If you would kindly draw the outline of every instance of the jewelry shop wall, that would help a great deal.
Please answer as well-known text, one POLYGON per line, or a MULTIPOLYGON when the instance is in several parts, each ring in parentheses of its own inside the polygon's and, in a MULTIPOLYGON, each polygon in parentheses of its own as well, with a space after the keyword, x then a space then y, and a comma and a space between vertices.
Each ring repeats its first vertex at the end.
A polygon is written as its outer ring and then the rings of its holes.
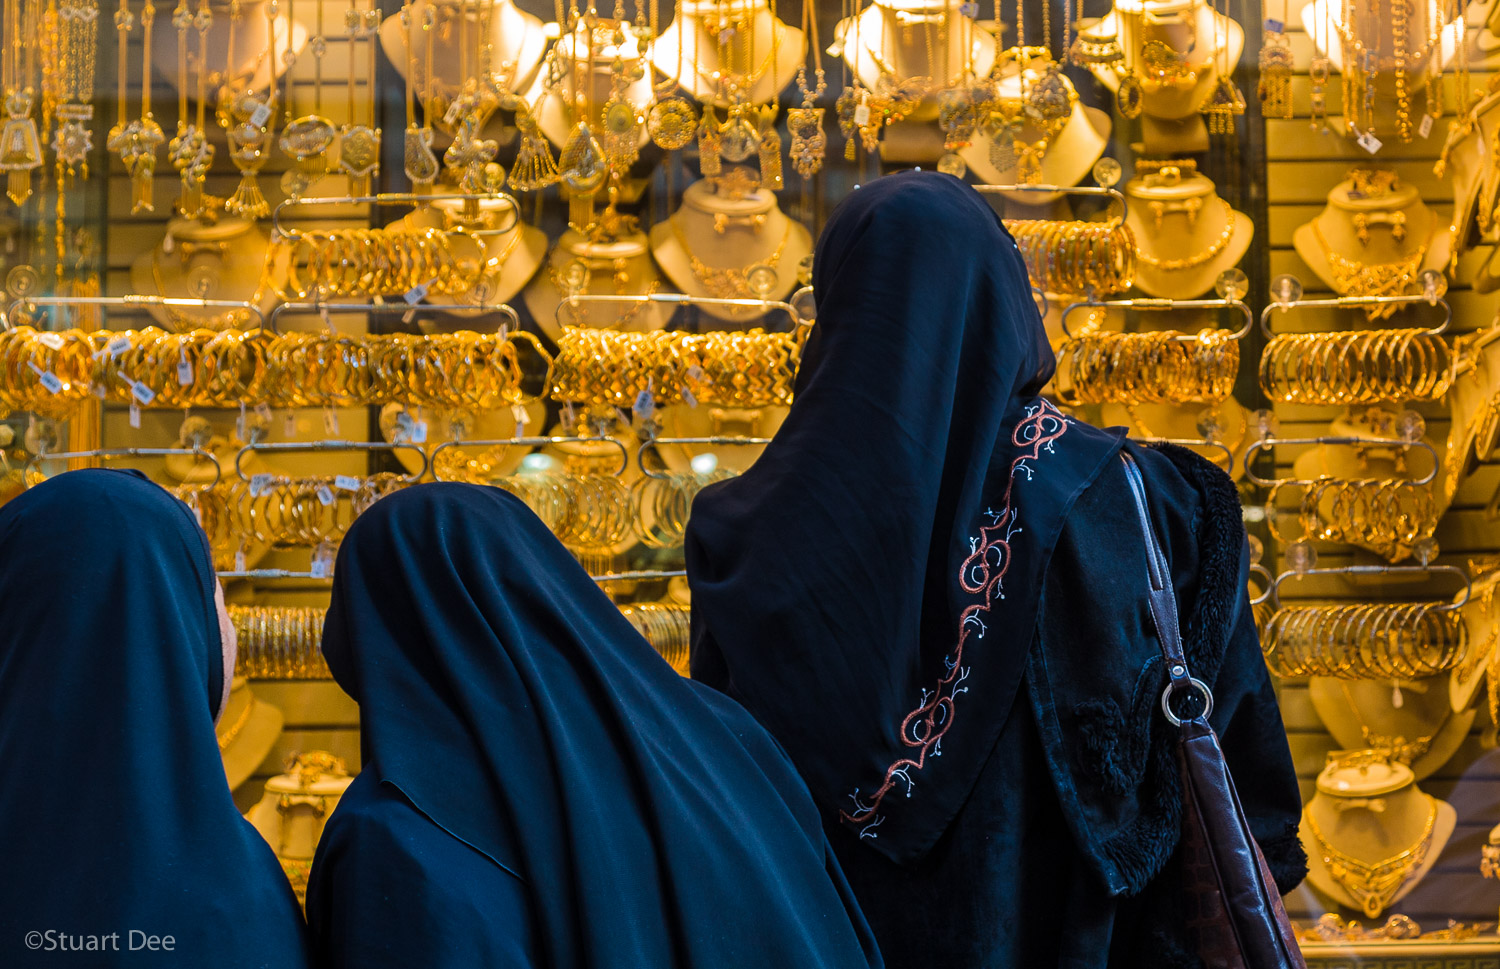
POLYGON ((1500 232, 1500 130, 1490 6, 1447 0, 1134 0, 1059 2, 692 0, 581 4, 574 0, 3 0, 0 239, 3 499, 47 475, 95 464, 139 467, 187 500, 209 532, 241 636, 240 676, 219 733, 231 786, 299 883, 327 811, 358 766, 357 708, 327 677, 316 650, 335 547, 350 520, 384 494, 418 480, 470 480, 508 487, 536 509, 666 658, 685 671, 687 590, 679 575, 681 534, 697 489, 746 468, 786 415, 799 350, 812 319, 808 259, 826 213, 860 182, 903 167, 938 167, 982 187, 1021 243, 1062 365, 1052 393, 1080 416, 1195 447, 1238 479, 1259 560, 1257 614, 1307 803, 1302 834, 1314 874, 1288 901, 1316 965, 1497 965, 1500 774, 1494 755, 1500 471, 1492 461, 1500 380, 1491 246, 1500 232))

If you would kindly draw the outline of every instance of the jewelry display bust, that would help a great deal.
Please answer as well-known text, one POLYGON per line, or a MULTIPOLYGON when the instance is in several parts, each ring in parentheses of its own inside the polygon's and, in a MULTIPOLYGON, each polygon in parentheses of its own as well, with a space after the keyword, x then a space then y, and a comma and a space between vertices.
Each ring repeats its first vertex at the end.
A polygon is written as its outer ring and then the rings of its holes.
POLYGON ((542 332, 555 342, 566 324, 640 331, 660 330, 672 316, 672 307, 646 302, 581 304, 558 312, 564 294, 644 297, 663 290, 662 278, 651 258, 647 235, 633 230, 612 237, 592 239, 571 228, 564 232, 548 257, 546 266, 523 292, 524 303, 542 332))
POLYGON ((1395 684, 1388 681, 1349 680, 1315 677, 1309 679, 1309 695, 1320 720, 1341 746, 1352 748, 1378 747, 1394 751, 1393 755, 1410 768, 1417 782, 1429 777, 1451 759, 1468 735, 1476 715, 1472 709, 1458 714, 1451 710, 1448 675, 1395 684), (1401 695, 1400 707, 1393 704, 1393 693, 1401 695))
POLYGON ((1236 211, 1218 196, 1213 182, 1195 171, 1192 163, 1169 162, 1154 171, 1129 180, 1123 189, 1129 201, 1127 222, 1137 241, 1137 267, 1134 284, 1149 296, 1176 299, 1194 299, 1212 290, 1220 273, 1238 264, 1251 244, 1255 226, 1249 216, 1236 211))
POLYGON ((1373 919, 1411 892, 1434 865, 1457 825, 1455 808, 1420 791, 1409 768, 1381 760, 1374 750, 1330 755, 1335 760, 1317 777, 1317 792, 1304 810, 1300 833, 1309 861, 1308 881, 1322 896, 1373 919))
MULTIPOLYGON (((510 302, 535 275, 547 254, 548 242, 545 232, 512 215, 507 204, 496 200, 478 201, 480 213, 474 220, 463 217, 463 202, 459 200, 438 200, 427 206, 421 206, 392 224, 392 228, 447 230, 462 227, 477 231, 492 230, 513 220, 515 224, 502 234, 484 236, 486 268, 482 278, 466 295, 467 302, 493 305, 510 302)), ((424 316, 418 321, 425 327, 430 322, 437 324, 434 329, 472 329, 481 325, 474 320, 476 311, 464 310, 464 302, 454 297, 431 294, 426 302, 452 304, 455 308, 446 321, 436 317, 424 316)))
MULTIPOLYGON (((490 42, 493 46, 492 64, 497 71, 508 65, 512 90, 524 90, 536 75, 549 41, 546 28, 541 20, 519 9, 512 0, 494 0, 492 13, 488 0, 482 5, 474 0, 414 0, 409 10, 414 37, 429 8, 433 8, 436 16, 433 56, 434 74, 440 86, 455 90, 461 80, 458 72, 461 31, 458 22, 460 16, 467 18, 469 38, 476 38, 484 17, 490 17, 490 42)), ((385 18, 380 27, 380 41, 389 61, 404 80, 408 65, 407 35, 399 12, 385 18)))
MULTIPOLYGON (((613 42, 613 27, 595 27, 591 62, 588 32, 585 26, 560 39, 549 58, 549 64, 536 74, 535 79, 524 95, 542 132, 559 149, 566 145, 579 122, 587 119, 596 133, 604 132, 603 115, 613 92, 616 77, 612 67, 618 58, 627 71, 641 66, 641 77, 628 83, 622 97, 643 116, 654 98, 649 68, 634 36, 627 31, 624 43, 616 47, 613 42), (578 116, 580 104, 588 114, 588 119, 578 116)), ((636 148, 644 147, 649 140, 647 127, 640 124, 636 148)))
MULTIPOLYGON (((205 79, 206 89, 211 99, 217 99, 220 87, 229 79, 249 80, 245 88, 262 91, 273 79, 280 79, 287 69, 281 57, 286 44, 285 3, 281 7, 283 14, 276 25, 277 49, 273 57, 270 48, 269 25, 264 11, 267 0, 242 0, 240 7, 242 22, 236 26, 234 50, 229 50, 230 21, 229 4, 212 3, 212 22, 205 36, 206 62, 210 72, 205 79)), ((178 32, 174 29, 153 31, 152 42, 153 69, 176 93, 185 87, 189 99, 196 99, 197 75, 195 61, 190 61, 186 77, 179 75, 178 52, 178 32)), ((309 30, 298 17, 293 23, 292 48, 299 58, 309 39, 309 30)), ((192 50, 197 51, 197 32, 195 27, 192 33, 192 50)))
MULTIPOLYGON (((261 271, 266 266, 269 237, 251 220, 231 216, 208 222, 181 217, 170 220, 161 242, 145 250, 133 261, 130 272, 132 291, 169 297, 249 301, 256 302, 268 316, 277 301, 274 281, 261 271)), ((244 310, 195 310, 150 306, 147 310, 160 325, 173 329, 244 327, 257 322, 244 310)))

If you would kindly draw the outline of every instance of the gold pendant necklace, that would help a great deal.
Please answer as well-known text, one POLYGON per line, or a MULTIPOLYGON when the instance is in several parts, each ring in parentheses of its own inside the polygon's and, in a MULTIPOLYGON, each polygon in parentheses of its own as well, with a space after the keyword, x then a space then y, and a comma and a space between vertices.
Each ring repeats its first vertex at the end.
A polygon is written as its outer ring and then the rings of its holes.
MULTIPOLYGON (((1315 219, 1310 225, 1315 239, 1327 258, 1337 291, 1344 296, 1403 296, 1414 283, 1427 254, 1429 243, 1425 242, 1406 258, 1388 263, 1367 264, 1344 256, 1333 250, 1327 241, 1318 223, 1315 219)), ((1371 321, 1390 317, 1397 308, 1390 304, 1366 307, 1366 315, 1371 321)))
POLYGON ((1310 811, 1305 814, 1307 824, 1330 876, 1357 904, 1368 918, 1375 918, 1390 905, 1394 897, 1422 864, 1430 848, 1438 811, 1438 801, 1429 795, 1423 795, 1428 801, 1429 810, 1422 834, 1414 844, 1393 856, 1373 863, 1367 863, 1346 854, 1333 847, 1324 836, 1310 811))
POLYGON ((714 297, 728 299, 744 298, 753 299, 761 298, 750 289, 749 277, 758 267, 767 266, 774 270, 780 261, 791 234, 792 222, 788 220, 782 239, 767 259, 739 267, 723 268, 711 267, 702 262, 691 250, 685 235, 677 221, 669 219, 678 243, 687 257, 693 274, 699 283, 714 297))

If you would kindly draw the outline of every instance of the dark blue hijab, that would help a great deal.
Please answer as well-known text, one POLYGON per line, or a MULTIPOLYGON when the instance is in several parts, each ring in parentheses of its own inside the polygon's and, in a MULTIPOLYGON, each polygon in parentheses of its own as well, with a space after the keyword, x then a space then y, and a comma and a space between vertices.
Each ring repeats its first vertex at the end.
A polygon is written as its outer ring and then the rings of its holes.
POLYGON ((985 199, 958 179, 934 173, 906 173, 878 179, 854 192, 835 210, 818 244, 813 270, 819 317, 803 353, 791 415, 756 464, 739 478, 706 489, 695 501, 685 546, 693 599, 693 676, 738 697, 786 748, 822 807, 875 849, 900 862, 924 856, 967 798, 1016 697, 1035 627, 1042 577, 1070 505, 1118 450, 1121 435, 1072 422, 1037 395, 1056 368, 1018 249, 985 199))
MULTIPOLYGON (((407 824, 433 824, 524 881, 534 904, 535 931, 548 969, 816 967, 859 969, 880 965, 871 936, 831 855, 808 790, 774 742, 738 705, 673 673, 524 503, 501 489, 429 483, 384 498, 354 523, 341 547, 322 645, 335 679, 360 703, 364 775, 397 789, 420 811, 407 824)), ((455 914, 433 910, 413 891, 408 925, 368 925, 363 932, 443 932, 455 914)), ((401 884, 331 883, 314 870, 308 905, 321 911, 330 892, 401 892, 401 884)))
POLYGON ((307 965, 303 921, 290 887, 269 846, 235 810, 213 730, 227 676, 214 600, 215 580, 207 540, 184 504, 133 472, 85 470, 59 474, 0 508, 0 775, 0 963, 8 967, 136 964, 191 969, 297 969, 307 965), (141 948, 131 954, 132 932, 173 938, 171 950, 141 948), (64 952, 52 945, 88 945, 92 935, 96 951, 64 952))

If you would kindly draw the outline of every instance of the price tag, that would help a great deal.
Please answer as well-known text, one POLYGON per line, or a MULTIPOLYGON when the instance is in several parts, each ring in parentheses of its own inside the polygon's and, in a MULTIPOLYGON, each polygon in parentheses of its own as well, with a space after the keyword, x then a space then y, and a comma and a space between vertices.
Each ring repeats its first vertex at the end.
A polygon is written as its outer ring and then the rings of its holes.
POLYGON ((426 443, 428 435, 428 423, 424 420, 414 422, 411 432, 410 438, 413 443, 420 444, 426 443))
POLYGON ((563 423, 564 429, 570 432, 576 427, 576 408, 572 402, 566 402, 562 409, 563 423))
POLYGON ((254 408, 256 415, 268 423, 272 418, 272 412, 270 406, 263 401, 256 404, 254 408))
POLYGON ((180 356, 177 366, 177 378, 180 386, 188 386, 194 383, 194 369, 190 361, 185 354, 180 356))
POLYGON ((530 419, 529 414, 523 405, 517 403, 512 405, 511 411, 516 423, 516 434, 521 437, 530 419))
POLYGON ((699 405, 695 396, 689 388, 685 386, 682 389, 681 393, 683 401, 689 408, 695 408, 699 405))
POLYGON ((250 117, 250 121, 252 125, 259 127, 264 126, 270 118, 272 114, 271 108, 265 104, 259 104, 250 117))
POLYGON ((1264 28, 1265 32, 1270 33, 1279 34, 1284 32, 1284 23, 1280 20, 1271 18, 1267 18, 1264 23, 1264 28))
POLYGON ((129 407, 129 426, 138 430, 141 426, 141 412, 138 404, 133 399, 129 407))
POLYGON ((62 391, 63 387, 62 381, 49 371, 43 370, 32 361, 28 361, 28 366, 37 375, 42 386, 51 394, 56 394, 62 391))
POLYGON ((960 5, 959 10, 962 15, 970 19, 976 19, 979 11, 978 3, 973 0, 968 0, 960 5))
POLYGON ((334 484, 338 489, 352 492, 357 490, 360 486, 360 478, 353 476, 340 474, 335 477, 334 484))
POLYGON ((1359 146, 1372 155, 1378 152, 1381 148, 1383 143, 1370 132, 1366 132, 1359 137, 1357 142, 1359 146))
POLYGON ((128 336, 121 336, 111 340, 107 345, 107 350, 111 358, 116 358, 131 349, 132 343, 128 336))
POLYGON ((44 332, 36 335, 37 341, 49 348, 55 351, 59 351, 63 349, 65 341, 61 334, 50 332, 44 332))
POLYGON ((704 371, 699 365, 695 364, 689 367, 686 372, 687 378, 693 382, 701 382, 705 377, 704 371))
POLYGON ((246 405, 242 400, 239 405, 239 414, 236 423, 236 437, 243 442, 246 439, 247 427, 246 405))
POLYGON ((267 472, 262 472, 256 474, 251 477, 249 490, 252 497, 258 497, 266 493, 270 490, 272 482, 272 475, 267 472))
POLYGON ((853 119, 855 124, 862 127, 869 124, 871 112, 869 106, 862 103, 855 108, 853 119))
POLYGON ((416 305, 422 302, 426 299, 431 282, 423 282, 413 287, 404 294, 403 298, 408 305, 416 305))
POLYGON ((246 551, 242 546, 236 550, 234 561, 234 571, 242 573, 247 571, 246 551))
POLYGON ((297 431, 297 424, 294 412, 288 411, 284 418, 283 427, 283 436, 289 439, 295 438, 297 431))
POLYGON ((325 579, 329 577, 328 564, 324 558, 318 556, 313 559, 310 568, 310 573, 311 577, 319 579, 325 579))
POLYGON ((1433 119, 1431 115, 1424 115, 1418 129, 1419 138, 1425 139, 1429 137, 1432 131, 1433 125, 1433 119))
POLYGON ((645 389, 640 392, 634 402, 633 409, 638 416, 649 419, 655 408, 655 402, 649 389, 645 389))
POLYGON ((409 412, 403 410, 397 413, 395 421, 394 439, 396 443, 404 443, 410 440, 414 422, 409 412))
POLYGON ((318 499, 322 505, 327 506, 334 504, 336 498, 331 488, 326 484, 321 484, 318 488, 316 493, 318 499))
POLYGON ((325 432, 332 437, 338 437, 340 432, 338 417, 335 411, 330 408, 325 408, 323 415, 323 424, 325 432))
POLYGON ((133 383, 131 387, 132 397, 143 405, 150 405, 156 396, 156 392, 143 382, 138 381, 133 383))

